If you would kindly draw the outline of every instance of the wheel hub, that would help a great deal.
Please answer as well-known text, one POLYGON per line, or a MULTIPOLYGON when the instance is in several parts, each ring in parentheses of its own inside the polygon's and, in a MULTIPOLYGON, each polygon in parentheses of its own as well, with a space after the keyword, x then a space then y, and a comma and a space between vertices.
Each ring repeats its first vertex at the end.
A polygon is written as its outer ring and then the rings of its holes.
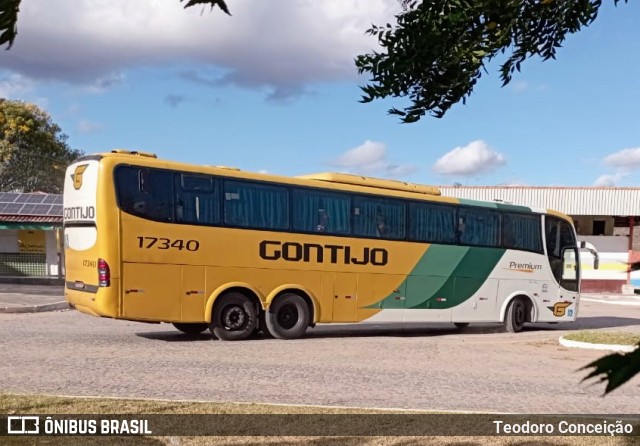
POLYGON ((224 310, 223 320, 225 327, 232 331, 241 330, 245 324, 247 317, 246 313, 240 306, 234 306, 224 310))

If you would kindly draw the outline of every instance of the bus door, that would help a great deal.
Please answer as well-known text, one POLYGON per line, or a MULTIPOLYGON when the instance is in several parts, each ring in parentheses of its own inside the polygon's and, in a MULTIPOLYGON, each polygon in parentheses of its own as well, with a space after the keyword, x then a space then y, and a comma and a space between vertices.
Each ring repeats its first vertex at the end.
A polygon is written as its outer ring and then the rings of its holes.
POLYGON ((573 320, 577 314, 580 277, 580 269, 578 249, 573 228, 568 222, 553 217, 545 216, 545 234, 547 254, 552 274, 559 285, 557 299, 551 308, 554 318, 566 318, 573 320))
POLYGON ((124 262, 122 272, 122 280, 123 318, 138 320, 171 321, 180 321, 180 301, 181 275, 180 266, 143 263, 134 263, 124 262))
POLYGON ((203 322, 205 319, 204 309, 205 310, 206 299, 205 267, 201 266, 182 266, 181 296, 181 322, 203 322))
POLYGON ((553 309, 554 316, 559 317, 566 317, 572 319, 577 317, 580 276, 580 269, 578 248, 564 248, 562 251, 562 275, 561 275, 558 300, 553 309))

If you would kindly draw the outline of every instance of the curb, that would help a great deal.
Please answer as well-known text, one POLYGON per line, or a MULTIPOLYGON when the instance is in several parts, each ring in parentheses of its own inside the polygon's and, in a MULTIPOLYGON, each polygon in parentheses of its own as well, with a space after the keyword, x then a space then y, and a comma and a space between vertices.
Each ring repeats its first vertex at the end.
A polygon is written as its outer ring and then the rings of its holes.
POLYGON ((0 313, 6 314, 9 313, 34 313, 54 311, 62 310, 71 309, 68 302, 58 302, 56 303, 40 305, 25 306, 9 307, 0 307, 0 313))
POLYGON ((606 344, 597 344, 585 342, 570 340, 564 338, 562 335, 559 339, 559 343, 565 347, 578 348, 601 350, 610 350, 618 352, 630 352, 634 351, 637 347, 637 345, 628 345, 606 344))

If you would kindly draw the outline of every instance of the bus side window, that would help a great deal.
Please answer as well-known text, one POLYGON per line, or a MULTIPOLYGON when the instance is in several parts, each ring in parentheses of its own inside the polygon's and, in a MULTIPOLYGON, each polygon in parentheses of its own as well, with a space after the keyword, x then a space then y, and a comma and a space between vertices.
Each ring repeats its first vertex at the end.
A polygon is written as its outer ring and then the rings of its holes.
POLYGON ((353 214, 354 222, 354 235, 369 237, 399 239, 404 239, 405 235, 405 204, 399 200, 358 197, 354 197, 354 204, 353 214))
POLYGON ((535 216, 522 214, 512 213, 507 212, 503 214, 502 223, 502 234, 503 238, 502 243, 503 247, 510 249, 521 249, 541 253, 542 251, 541 229, 540 218, 535 216))
POLYGON ((158 169, 139 168, 130 166, 121 166, 117 168, 115 178, 118 203, 122 211, 147 219, 164 222, 173 221, 173 189, 170 172, 158 169))
POLYGON ((230 225, 266 229, 288 230, 289 226, 289 220, 288 191, 285 187, 267 184, 232 180, 224 180, 224 186, 225 198, 224 203, 225 211, 225 223, 230 225))
POLYGON ((453 206, 430 203, 409 203, 409 238, 414 241, 437 243, 445 243, 450 244, 456 242, 457 231, 455 214, 457 209, 453 206))
POLYGON ((195 224, 214 225, 219 224, 220 220, 219 185, 218 181, 209 176, 192 174, 179 174, 176 179, 176 188, 177 192, 176 207, 176 218, 178 222, 189 224, 195 224))
POLYGON ((498 247, 500 238, 500 216, 497 212, 481 208, 470 208, 461 207, 458 212, 459 218, 458 224, 459 236, 459 241, 461 244, 468 245, 494 247, 498 247))
POLYGON ((293 189, 291 194, 292 204, 292 216, 291 220, 292 230, 297 231, 315 233, 338 234, 345 235, 349 234, 351 225, 350 214, 351 201, 348 196, 336 193, 306 189, 293 189))

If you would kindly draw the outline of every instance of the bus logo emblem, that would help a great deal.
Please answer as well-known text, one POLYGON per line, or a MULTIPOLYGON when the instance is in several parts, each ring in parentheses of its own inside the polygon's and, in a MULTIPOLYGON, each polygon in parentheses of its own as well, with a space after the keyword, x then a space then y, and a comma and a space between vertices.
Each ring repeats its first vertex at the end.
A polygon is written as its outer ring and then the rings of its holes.
MULTIPOLYGON (((559 302, 555 303, 552 307, 547 307, 548 309, 552 311, 554 316, 558 317, 562 317, 565 316, 565 312, 568 306, 569 307, 573 303, 571 302, 563 301, 565 302, 559 302)), ((570 310, 569 316, 573 315, 572 314, 572 311, 570 310)))
POLYGON ((75 190, 79 190, 82 186, 83 176, 84 171, 88 168, 88 164, 85 164, 77 166, 74 172, 71 176, 73 183, 74 188, 75 190))

